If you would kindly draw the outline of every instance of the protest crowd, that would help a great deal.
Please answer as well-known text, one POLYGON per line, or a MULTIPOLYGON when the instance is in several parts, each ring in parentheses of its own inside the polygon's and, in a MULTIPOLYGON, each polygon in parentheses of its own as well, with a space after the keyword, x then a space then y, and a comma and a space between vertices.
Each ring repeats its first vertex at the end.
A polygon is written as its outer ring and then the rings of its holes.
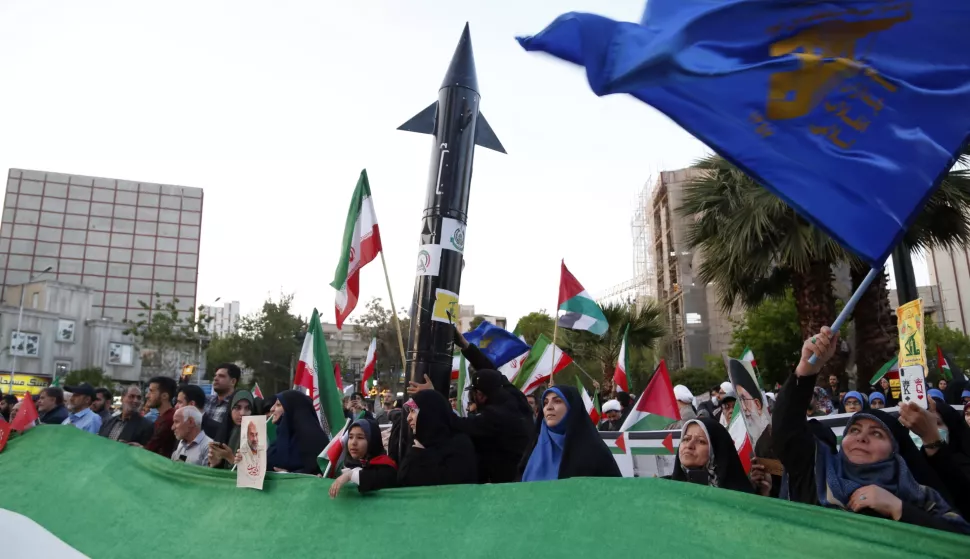
MULTIPOLYGON (((837 376, 818 387, 818 371, 834 353, 838 338, 826 327, 802 345, 800 363, 776 394, 765 393, 771 419, 746 465, 727 429, 738 405, 749 421, 762 400, 750 395, 762 389, 728 381, 711 390, 710 399, 700 402, 683 386, 672 387, 680 419, 665 428, 680 430, 674 470, 668 479, 869 515, 955 533, 970 534, 966 517, 970 512, 970 390, 965 379, 930 390, 928 410, 911 403, 898 404, 898 416, 883 410, 898 403, 877 388, 870 394, 839 391, 837 376), (812 418, 841 412, 850 414, 840 445, 830 429, 812 418), (779 460, 784 473, 772 475, 764 463, 779 460), (962 414, 951 404, 962 404, 962 414)), ((401 487, 548 481, 577 477, 621 477, 620 470, 599 431, 618 431, 634 410, 635 396, 621 391, 603 405, 604 416, 598 426, 592 421, 579 388, 552 384, 526 395, 498 371, 486 355, 455 330, 456 342, 472 369, 466 413, 459 415, 455 408, 461 401, 454 387, 449 400, 426 382, 410 382, 407 401, 389 395, 373 407, 359 392, 343 401, 348 426, 342 433, 342 454, 332 474, 331 499, 352 487, 362 493, 401 487)), ((331 442, 307 393, 295 388, 264 399, 238 387, 242 373, 236 365, 224 364, 214 373, 211 396, 206 397, 201 388, 164 377, 151 378, 145 394, 135 385, 122 394, 120 411, 112 412, 110 391, 88 385, 46 388, 34 399, 4 395, 0 411, 14 426, 28 422, 66 425, 195 467, 233 469, 243 458, 240 450, 242 417, 263 414, 274 432, 266 454, 267 471, 324 476, 318 459, 331 442)))

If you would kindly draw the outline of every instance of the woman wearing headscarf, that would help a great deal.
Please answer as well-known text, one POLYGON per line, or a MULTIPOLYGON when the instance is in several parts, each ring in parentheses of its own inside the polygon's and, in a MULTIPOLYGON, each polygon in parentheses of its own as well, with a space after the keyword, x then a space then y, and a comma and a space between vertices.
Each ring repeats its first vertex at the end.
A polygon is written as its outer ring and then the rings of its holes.
POLYGON ((233 394, 230 404, 230 420, 222 423, 216 439, 209 444, 209 467, 230 469, 234 461, 234 455, 239 449, 241 434, 241 426, 242 418, 256 413, 257 408, 255 398, 249 390, 238 390, 233 394))
POLYGON ((871 409, 876 410, 882 409, 886 407, 886 400, 884 395, 880 392, 876 391, 877 392, 872 392, 869 396, 869 400, 871 409))
POLYGON ((578 389, 571 386, 554 386, 543 392, 541 416, 537 421, 536 434, 520 466, 520 477, 523 482, 554 480, 576 477, 622 477, 618 465, 590 419, 578 389))
POLYGON ((332 483, 329 492, 331 498, 335 498, 344 484, 349 483, 356 484, 360 493, 395 487, 397 483, 397 464, 387 456, 383 445, 380 427, 376 420, 359 419, 353 423, 345 436, 342 460, 344 467, 341 475, 332 483))
POLYGON ((854 413, 863 411, 864 407, 864 397, 857 391, 847 391, 842 398, 842 408, 845 413, 854 413))
POLYGON ((398 485, 407 487, 459 484, 473 484, 478 482, 478 470, 475 449, 469 436, 453 428, 451 408, 444 396, 434 390, 423 390, 414 394, 405 406, 407 413, 407 421, 413 434, 413 442, 398 470, 398 485))
POLYGON ((745 493, 755 493, 757 488, 759 493, 767 495, 771 488, 771 478, 764 473, 763 466, 757 465, 752 467, 752 480, 746 474, 730 434, 716 419, 706 417, 687 421, 681 430, 681 437, 673 472, 669 479, 729 489, 745 493))
MULTIPOLYGON (((282 472, 310 474, 320 474, 317 458, 330 440, 321 428, 319 419, 313 408, 312 400, 305 394, 296 390, 288 390, 278 394, 272 413, 272 420, 276 427, 276 439, 270 445, 267 452, 267 470, 282 472)), ((241 456, 237 451, 236 458, 237 463, 241 460, 241 456)))
POLYGON ((775 449, 788 475, 789 498, 795 501, 870 515, 951 532, 970 534, 970 526, 936 490, 918 483, 900 453, 899 446, 889 427, 876 415, 863 412, 854 413, 845 427, 841 448, 837 451, 828 445, 818 443, 807 424, 804 411, 812 397, 817 373, 834 353, 838 345, 838 335, 833 335, 828 327, 823 327, 820 333, 804 342, 798 366, 781 390, 773 417, 775 449), (814 365, 808 361, 814 355, 818 359, 814 365))

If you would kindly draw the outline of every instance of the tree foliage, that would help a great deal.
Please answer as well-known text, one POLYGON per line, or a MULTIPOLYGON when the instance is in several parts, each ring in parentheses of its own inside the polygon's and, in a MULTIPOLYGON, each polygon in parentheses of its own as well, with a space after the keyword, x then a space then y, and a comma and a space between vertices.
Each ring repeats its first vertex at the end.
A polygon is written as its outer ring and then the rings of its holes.
POLYGON ((718 384, 724 380, 723 376, 705 367, 689 367, 671 373, 671 383, 676 386, 680 384, 685 386, 696 396, 706 393, 711 387, 718 384))
POLYGON ((87 383, 94 387, 105 387, 109 389, 115 385, 115 381, 109 376, 105 372, 101 367, 89 367, 88 368, 78 369, 70 371, 60 382, 60 386, 75 386, 82 383, 87 383))
MULTIPOLYGON (((402 367, 402 359, 397 329, 395 327, 391 310, 383 305, 381 298, 372 298, 365 306, 364 313, 357 317, 354 327, 356 333, 369 340, 377 337, 377 357, 378 381, 388 385, 393 393, 399 392, 403 372, 402 367)), ((410 329, 410 322, 406 310, 402 308, 397 313, 402 335, 402 341, 407 344, 407 333, 410 329)))
POLYGON ((470 329, 473 330, 479 326, 483 322, 485 322, 485 316, 481 315, 475 315, 470 323, 470 329))
POLYGON ((531 345, 535 344, 540 334, 544 334, 548 339, 553 339, 554 323, 552 318, 545 309, 540 309, 539 311, 530 313, 520 318, 515 328, 519 335, 523 336, 527 344, 531 345))
MULTIPOLYGON (((802 342, 797 309, 790 293, 786 293, 782 298, 767 300, 757 307, 749 308, 745 313, 743 318, 735 322, 732 334, 732 345, 729 356, 740 357, 746 347, 752 348, 762 380, 769 386, 784 382, 797 365, 802 342)), ((723 372, 723 362, 719 357, 720 367, 723 372)), ((726 378, 726 372, 721 379, 726 378)))
POLYGON ((228 341, 227 345, 237 343, 237 357, 223 360, 232 362, 241 361, 253 372, 254 381, 259 383, 264 393, 275 393, 288 388, 306 331, 307 323, 303 318, 291 312, 293 294, 281 294, 279 301, 268 298, 259 311, 241 318, 237 330, 236 342, 228 341))
POLYGON ((952 358, 951 367, 958 366, 965 374, 970 375, 970 338, 959 330, 945 326, 937 326, 934 320, 926 320, 924 331, 927 355, 930 372, 929 373, 930 381, 936 383, 942 374, 938 361, 937 350, 937 345, 952 358))
POLYGON ((204 314, 204 305, 198 308, 198 318, 177 308, 180 299, 164 300, 160 294, 156 293, 153 304, 139 300, 139 304, 143 310, 139 313, 136 321, 126 321, 127 327, 122 333, 133 336, 136 340, 136 346, 142 357, 142 377, 165 376, 176 378, 180 375, 182 365, 186 363, 201 363, 201 351, 209 337, 207 326, 214 319, 204 314))

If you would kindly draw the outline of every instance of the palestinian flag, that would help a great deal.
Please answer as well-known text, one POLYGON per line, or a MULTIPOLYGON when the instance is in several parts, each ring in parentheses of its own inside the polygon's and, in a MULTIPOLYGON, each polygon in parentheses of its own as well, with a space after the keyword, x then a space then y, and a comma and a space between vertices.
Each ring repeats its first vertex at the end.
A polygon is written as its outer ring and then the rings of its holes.
POLYGON ((342 427, 338 433, 332 437, 330 441, 327 445, 321 452, 317 460, 321 471, 324 477, 335 479, 340 474, 341 459, 346 443, 346 433, 351 421, 350 419, 345 419, 342 427))
POLYGON ((577 382, 577 386, 583 399, 586 410, 590 417, 594 425, 598 425, 601 418, 601 410, 599 396, 598 392, 592 399, 581 382, 577 382))
POLYGON ((938 366, 941 372, 943 377, 948 381, 952 381, 952 373, 948 362, 943 354, 941 347, 937 344, 938 358, 938 366))
POLYGON ((254 383, 254 386, 252 392, 254 397, 262 400, 264 397, 258 385, 258 383, 254 383))
POLYGON ((740 405, 735 405, 733 413, 729 424, 728 431, 731 436, 745 471, 745 473, 750 473, 751 465, 751 459, 753 455, 753 448, 743 418, 740 405))
POLYGON ((343 425, 345 419, 342 402, 342 395, 335 378, 335 371, 328 352, 317 309, 314 309, 304 342, 294 379, 295 385, 308 389, 309 395, 320 418, 322 427, 327 434, 331 436, 338 425, 343 425))
POLYGON ((664 359, 661 360, 643 393, 621 427, 620 431, 645 431, 662 430, 672 423, 682 419, 664 359))
POLYGON ((350 208, 346 219, 341 254, 331 286, 337 290, 335 309, 338 329, 342 328, 343 323, 356 306, 359 293, 359 270, 374 259, 382 248, 378 224, 372 201, 368 178, 365 168, 361 173, 351 201, 350 208))
POLYGON ((540 385, 549 380, 552 375, 559 372, 572 362, 571 358, 541 333, 536 342, 532 347, 513 384, 527 395, 533 392, 540 385))
POLYGON ((369 393, 367 382, 374 376, 376 365, 376 358, 377 340, 375 336, 372 340, 369 346, 363 370, 362 371, 361 392, 365 395, 369 393))
POLYGON ((561 265, 561 276, 559 292, 558 310, 565 311, 563 315, 558 317, 558 325, 562 327, 577 330, 584 330, 601 336, 607 332, 609 326, 605 316, 600 308, 591 296, 568 270, 563 261, 561 265))
POLYGON ((613 379, 617 391, 629 393, 629 382, 626 372, 628 364, 628 342, 629 324, 626 325, 623 336, 613 379))
POLYGON ((461 417, 465 417, 469 399, 469 391, 467 390, 471 385, 471 375, 468 369, 465 357, 460 354, 459 361, 459 373, 457 385, 458 399, 456 413, 461 417))

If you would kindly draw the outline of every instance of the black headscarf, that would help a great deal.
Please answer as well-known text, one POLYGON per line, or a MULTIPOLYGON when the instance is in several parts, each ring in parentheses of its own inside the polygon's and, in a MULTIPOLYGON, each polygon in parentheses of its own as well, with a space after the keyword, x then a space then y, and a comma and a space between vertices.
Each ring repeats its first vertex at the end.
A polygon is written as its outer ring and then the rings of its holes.
POLYGON ((349 435, 350 430, 358 426, 364 433, 367 439, 367 452, 364 459, 358 460, 350 456, 348 444, 344 444, 344 453, 343 462, 345 467, 350 468, 361 467, 365 466, 376 458, 387 455, 383 443, 381 430, 379 425, 375 420, 362 418, 353 422, 347 432, 349 435))
POLYGON ((417 393, 412 397, 419 410, 416 421, 414 437, 424 448, 429 449, 446 443, 454 434, 451 424, 453 413, 449 403, 442 394, 433 390, 424 390, 417 393))
MULTIPOLYGON (((935 399, 936 409, 949 432, 949 438, 948 445, 954 451, 970 459, 970 426, 968 426, 964 418, 964 414, 954 409, 948 404, 937 398, 935 399)), ((960 383, 961 388, 965 383, 960 383)), ((960 381, 956 381, 952 384, 956 384, 960 381)))
POLYGON ((217 435, 214 440, 221 443, 226 444, 234 451, 238 450, 241 430, 241 425, 236 425, 232 419, 232 410, 239 401, 244 400, 248 401, 251 415, 256 415, 258 411, 256 400, 250 391, 244 389, 240 389, 233 393, 230 399, 230 404, 228 413, 220 425, 217 435))
MULTIPOLYGON (((543 400, 549 391, 557 391, 564 399, 568 407, 567 416, 562 420, 566 423, 560 431, 564 434, 564 440, 561 458, 559 462, 558 479, 565 479, 573 477, 621 477, 622 475, 616 462, 586 411, 585 404, 577 388, 569 385, 556 385, 542 394, 543 400)), ((541 412, 536 422, 535 436, 528 447, 519 466, 519 476, 522 477, 545 429, 545 420, 541 412)))
POLYGON ((296 390, 288 390, 278 394, 277 398, 284 410, 277 426, 277 438, 269 448, 267 456, 268 467, 278 467, 291 471, 298 471, 302 473, 319 473, 317 457, 330 441, 320 425, 319 417, 314 410, 312 400, 305 394, 296 390), (297 470, 293 470, 293 466, 302 466, 297 470))
POLYGON ((754 489, 744 470, 733 441, 729 433, 718 421, 711 418, 704 417, 688 421, 682 426, 681 437, 682 441, 689 426, 693 424, 699 424, 706 432, 709 443, 709 458, 706 472, 702 469, 691 471, 689 476, 687 469, 682 466, 678 451, 675 461, 674 471, 670 479, 674 480, 701 483, 706 479, 707 485, 724 488, 746 493, 755 493, 754 489))

